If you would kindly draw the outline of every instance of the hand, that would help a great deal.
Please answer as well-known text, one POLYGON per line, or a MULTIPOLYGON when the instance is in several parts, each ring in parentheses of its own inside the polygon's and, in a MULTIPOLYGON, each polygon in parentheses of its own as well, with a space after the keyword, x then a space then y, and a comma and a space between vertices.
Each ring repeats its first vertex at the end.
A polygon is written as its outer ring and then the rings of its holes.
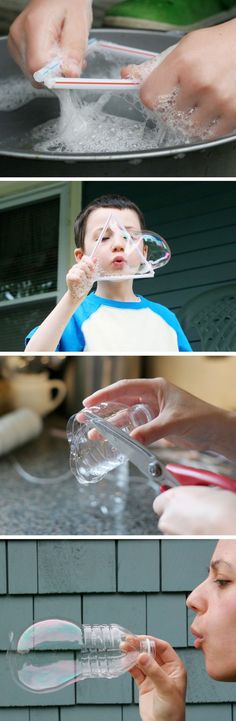
POLYGON ((70 295, 73 301, 77 299, 80 300, 89 293, 90 289, 91 289, 95 279, 96 259, 94 258, 92 259, 84 254, 81 259, 74 265, 72 267, 67 274, 66 279, 67 284, 70 295))
POLYGON ((159 517, 158 527, 162 533, 170 535, 236 534, 236 494, 216 488, 190 487, 178 487, 167 491, 161 494, 154 500, 153 507, 155 512, 159 517))
POLYGON ((32 79, 34 72, 44 66, 54 56, 58 54, 62 55, 62 73, 66 76, 75 76, 80 74, 87 45, 87 41, 92 19, 91 0, 32 0, 11 26, 8 41, 9 49, 14 59, 25 73, 32 79))
POLYGON ((175 386, 162 378, 151 379, 122 380, 95 393, 84 400, 84 405, 88 407, 104 401, 118 401, 127 405, 132 405, 138 403, 146 403, 150 406, 155 416, 154 420, 132 431, 131 436, 144 445, 148 445, 164 437, 176 445, 203 450, 214 450, 236 459, 235 438, 236 416, 203 401, 175 386))
MULTIPOLYGON (((150 65, 150 73, 145 80, 145 63, 143 70, 141 65, 140 71, 144 79, 140 94, 142 102, 149 108, 162 111, 167 121, 180 126, 190 136, 212 138, 231 133, 236 127, 236 108, 235 85, 236 63, 236 19, 210 28, 194 31, 185 36, 163 62, 153 69, 150 65), (167 97, 172 98, 172 104, 164 105, 167 97)), ((126 76, 131 73, 131 68, 125 68, 122 74, 126 76)))
MULTIPOLYGON (((184 721, 185 717, 186 672, 186 670, 182 661, 172 647, 166 642, 158 639, 154 639, 156 648, 156 655, 155 659, 147 653, 143 653, 139 655, 136 666, 132 668, 130 672, 139 690, 139 701, 140 713, 142 721, 171 721, 184 721)), ((125 651, 129 651, 129 645, 127 640, 125 651)), ((133 640, 132 642, 131 651, 133 648, 133 640)))

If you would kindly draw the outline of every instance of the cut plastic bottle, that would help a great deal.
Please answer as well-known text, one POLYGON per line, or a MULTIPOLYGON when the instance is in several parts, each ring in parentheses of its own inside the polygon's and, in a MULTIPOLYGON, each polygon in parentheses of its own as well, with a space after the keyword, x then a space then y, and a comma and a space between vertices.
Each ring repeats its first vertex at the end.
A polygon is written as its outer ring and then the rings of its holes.
POLYGON ((127 460, 126 456, 122 454, 114 447, 99 433, 94 428, 92 416, 96 415, 107 420, 112 424, 119 427, 128 434, 135 428, 144 424, 152 420, 154 416, 152 409, 147 405, 142 403, 129 407, 119 403, 109 402, 98 405, 89 409, 84 409, 79 413, 70 418, 67 425, 67 434, 70 447, 70 463, 71 471, 79 482, 83 484, 96 483, 100 480, 110 471, 122 464, 127 460))
POLYGON ((115 624, 99 625, 79 625, 62 619, 50 619, 36 623, 25 630, 17 641, 11 636, 11 648, 8 655, 11 669, 15 681, 23 687, 35 693, 43 693, 53 691, 87 678, 106 678, 110 679, 121 675, 133 667, 140 653, 145 652, 155 656, 155 642, 147 637, 138 637, 120 626, 115 624), (121 649, 126 642, 126 650, 121 649))

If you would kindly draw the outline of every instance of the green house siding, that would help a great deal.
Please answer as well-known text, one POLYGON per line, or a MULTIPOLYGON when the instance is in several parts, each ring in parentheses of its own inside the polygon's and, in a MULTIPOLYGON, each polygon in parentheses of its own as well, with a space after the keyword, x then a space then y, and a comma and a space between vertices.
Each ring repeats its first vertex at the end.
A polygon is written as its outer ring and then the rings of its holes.
MULTIPOLYGON (((162 303, 179 315, 180 311, 191 299, 199 294, 222 284, 233 282, 236 278, 236 190, 234 182, 204 182, 150 181, 144 182, 124 181, 112 181, 97 182, 83 182, 83 206, 95 197, 107 192, 117 192, 126 195, 138 204, 144 213, 146 221, 146 227, 160 233, 169 243, 172 251, 171 263, 158 271, 154 279, 136 281, 135 290, 153 301, 162 303)), ((194 328, 189 328, 188 336, 194 350, 201 350, 199 339, 194 328)))
POLYGON ((87 680, 54 692, 40 695, 30 693, 18 686, 12 679, 6 655, 11 630, 18 637, 26 627, 36 621, 52 617, 66 618, 76 623, 118 623, 136 633, 147 633, 168 639, 176 648, 186 662, 189 672, 187 721, 236 721, 236 686, 232 683, 219 683, 207 677, 201 652, 195 650, 189 629, 193 614, 187 612, 186 597, 192 587, 202 581, 216 541, 196 540, 98 540, 0 541, 0 577, 2 581, 0 593, 0 721, 139 721, 137 692, 128 673, 114 680, 87 680))

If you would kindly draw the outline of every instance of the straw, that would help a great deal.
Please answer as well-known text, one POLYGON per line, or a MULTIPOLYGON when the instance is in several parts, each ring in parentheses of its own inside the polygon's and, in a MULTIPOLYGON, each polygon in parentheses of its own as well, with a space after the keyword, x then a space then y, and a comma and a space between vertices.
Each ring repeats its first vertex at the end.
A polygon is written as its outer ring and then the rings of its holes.
MULTIPOLYGON (((131 91, 136 89, 140 85, 138 80, 125 79, 81 78, 73 78, 58 76, 56 75, 60 69, 62 62, 62 57, 56 56, 48 63, 43 67, 34 73, 34 80, 39 83, 44 83, 49 89, 78 89, 80 88, 94 90, 114 90, 131 91)), ((159 54, 153 52, 106 41, 100 41, 92 37, 88 42, 87 54, 96 45, 102 48, 109 49, 115 52, 127 52, 131 55, 137 55, 141 57, 151 58, 155 57, 159 54)))
MULTIPOLYGON (((51 61, 34 73, 33 77, 35 81, 39 83, 43 83, 47 77, 51 75, 54 76, 60 69, 63 60, 62 56, 58 56, 53 57, 51 61)), ((92 38, 88 42, 88 46, 87 50, 89 51, 93 46, 97 44, 97 40, 92 38)))
POLYGON ((97 43, 100 47, 110 49, 114 51, 115 52, 126 52, 132 55, 132 54, 147 57, 156 57, 160 54, 159 53, 151 52, 152 51, 143 50, 129 46, 123 45, 117 43, 113 43, 113 42, 99 40, 97 43))
POLYGON ((101 231, 91 254, 90 256, 92 259, 100 242, 109 224, 113 214, 111 213, 110 213, 101 231))
POLYGON ((50 89, 62 89, 73 90, 79 89, 119 91, 133 91, 138 90, 140 84, 139 80, 123 79, 89 78, 54 77, 48 76, 43 83, 50 89))
POLYGON ((44 83, 46 78, 51 74, 55 74, 60 68, 62 60, 62 59, 58 57, 54 57, 52 60, 43 67, 37 71, 35 72, 33 76, 35 81, 39 83, 44 83))

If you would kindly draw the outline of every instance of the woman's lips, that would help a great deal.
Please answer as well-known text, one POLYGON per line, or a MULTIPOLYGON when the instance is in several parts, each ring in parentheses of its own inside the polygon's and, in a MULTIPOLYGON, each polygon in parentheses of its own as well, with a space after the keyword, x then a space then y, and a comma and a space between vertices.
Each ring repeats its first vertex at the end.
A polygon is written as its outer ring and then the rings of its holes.
POLYGON ((192 625, 191 627, 191 632, 196 638, 194 642, 194 647, 197 649, 201 648, 204 640, 204 638, 197 630, 196 631, 192 625))

